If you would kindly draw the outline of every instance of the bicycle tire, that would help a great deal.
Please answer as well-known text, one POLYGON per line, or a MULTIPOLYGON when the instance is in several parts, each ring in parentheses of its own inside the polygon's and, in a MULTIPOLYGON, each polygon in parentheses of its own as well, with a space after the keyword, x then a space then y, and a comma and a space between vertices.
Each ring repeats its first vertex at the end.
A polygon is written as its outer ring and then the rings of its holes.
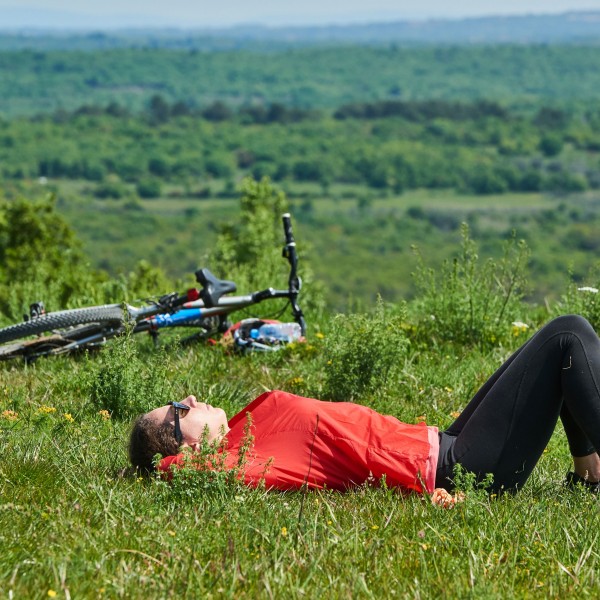
POLYGON ((0 329, 0 344, 58 329, 62 329, 88 323, 124 323, 124 311, 122 306, 114 304, 86 308, 52 312, 27 321, 0 329))
POLYGON ((0 361, 4 361, 18 358, 22 358, 27 361, 32 361, 40 356, 44 356, 56 353, 58 349, 70 343, 68 339, 66 339, 59 335, 52 335, 41 337, 31 340, 22 340, 6 344, 0 346, 0 361))

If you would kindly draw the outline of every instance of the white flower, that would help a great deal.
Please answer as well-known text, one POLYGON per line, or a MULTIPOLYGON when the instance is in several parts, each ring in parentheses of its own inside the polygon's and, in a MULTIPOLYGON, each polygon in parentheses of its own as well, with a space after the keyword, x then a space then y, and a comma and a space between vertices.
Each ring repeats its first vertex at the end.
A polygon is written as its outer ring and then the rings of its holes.
POLYGON ((526 323, 519 321, 514 321, 516 322, 512 322, 513 327, 520 329, 528 329, 529 327, 526 323))
POLYGON ((597 288, 586 286, 578 288, 577 287, 578 291, 584 292, 597 293, 600 291, 597 288))

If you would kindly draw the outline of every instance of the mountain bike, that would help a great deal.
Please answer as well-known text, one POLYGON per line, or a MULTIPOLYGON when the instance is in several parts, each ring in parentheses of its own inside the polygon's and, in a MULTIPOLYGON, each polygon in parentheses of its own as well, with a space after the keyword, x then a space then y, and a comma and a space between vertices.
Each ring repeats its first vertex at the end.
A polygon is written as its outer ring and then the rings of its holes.
POLYGON ((294 319, 300 326, 303 336, 306 332, 306 322, 298 301, 302 283, 297 273, 298 258, 292 229, 290 213, 286 213, 282 217, 285 240, 282 255, 288 262, 290 268, 287 289, 275 289, 271 287, 245 295, 227 295, 236 292, 237 287, 234 282, 219 279, 207 268, 198 269, 194 274, 201 288, 192 288, 182 293, 173 292, 162 296, 146 306, 138 307, 127 304, 110 304, 46 313, 42 302, 31 303, 29 317, 23 322, 0 329, 0 361, 20 357, 28 361, 44 356, 65 354, 101 346, 108 340, 129 331, 135 334, 147 332, 156 340, 161 329, 178 327, 199 328, 198 332, 183 338, 183 343, 199 340, 204 340, 227 331, 231 325, 227 317, 235 312, 268 300, 287 299, 278 316, 290 307, 294 319))

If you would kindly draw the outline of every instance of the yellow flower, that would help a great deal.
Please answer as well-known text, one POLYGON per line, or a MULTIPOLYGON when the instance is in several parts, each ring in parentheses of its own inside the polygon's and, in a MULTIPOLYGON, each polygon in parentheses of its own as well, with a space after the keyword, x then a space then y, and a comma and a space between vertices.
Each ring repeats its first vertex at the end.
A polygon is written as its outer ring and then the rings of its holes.
POLYGON ((456 418, 460 416, 460 411, 451 411, 450 414, 451 417, 456 418))
POLYGON ((377 525, 372 525, 371 529, 374 530, 380 529, 379 528, 379 526, 377 525))
POLYGON ((98 415, 99 415, 105 420, 109 420, 111 417, 110 412, 107 410, 103 409, 103 410, 98 411, 98 415))
POLYGON ((281 530, 281 535, 284 537, 288 536, 287 535, 287 529, 286 527, 282 527, 281 530))
POLYGON ((19 413, 15 411, 6 409, 2 413, 2 418, 9 421, 15 421, 18 419, 18 415, 19 413))
POLYGON ((324 337, 325 337, 323 333, 319 332, 318 331, 315 335, 316 338, 320 339, 324 339, 324 337))
POLYGON ((50 588, 47 592, 47 596, 51 598, 53 598, 57 596, 57 592, 55 590, 51 589, 50 588))
POLYGON ((450 387, 446 386, 445 388, 444 386, 444 390, 448 393, 452 393, 453 391, 454 390, 450 387))
POLYGON ((56 408, 54 407, 49 406, 45 405, 43 405, 38 408, 37 412, 41 414, 48 414, 56 412, 56 408))
POLYGON ((529 327, 527 324, 520 321, 516 321, 512 323, 512 330, 513 336, 517 337, 518 336, 526 332, 529 327))
POLYGON ((72 413, 64 413, 63 416, 66 421, 70 423, 72 423, 75 421, 71 414, 72 413))

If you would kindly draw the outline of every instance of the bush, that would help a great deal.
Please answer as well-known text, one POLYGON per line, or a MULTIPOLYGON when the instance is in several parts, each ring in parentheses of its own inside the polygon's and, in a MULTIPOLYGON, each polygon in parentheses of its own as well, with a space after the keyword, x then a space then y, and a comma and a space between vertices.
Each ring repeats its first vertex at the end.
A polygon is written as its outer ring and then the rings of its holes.
POLYGON ((98 409, 108 410, 114 418, 129 419, 162 405, 173 399, 171 386, 168 382, 168 371, 169 357, 164 353, 156 353, 141 358, 139 348, 129 334, 115 340, 103 352, 100 358, 95 364, 90 380, 90 395, 98 409))
POLYGON ((539 143, 539 148, 543 154, 547 157, 553 157, 558 155, 562 152, 563 146, 563 141, 561 136, 555 135, 547 135, 542 137, 539 143))
POLYGON ((162 191, 161 182, 157 179, 146 179, 141 181, 137 184, 136 188, 138 195, 142 198, 148 199, 157 198, 161 196, 162 191))
POLYGON ((558 316, 564 314, 578 314, 586 318, 598 333, 600 329, 600 267, 597 267, 590 272, 587 278, 587 282, 581 283, 571 282, 566 291, 561 298, 559 302, 555 305, 554 316, 558 316))
POLYGON ((127 194, 127 190, 124 184, 119 179, 111 178, 98 184, 94 190, 94 196, 100 199, 121 199, 127 194))
POLYGON ((323 386, 320 395, 324 398, 339 401, 351 401, 367 394, 384 390, 408 346, 408 341, 403 326, 406 315, 406 305, 400 305, 396 310, 392 310, 379 299, 375 311, 371 314, 338 315, 333 321, 331 330, 325 339, 324 349, 323 386))
POLYGON ((419 267, 413 275, 418 292, 412 307, 417 321, 417 336, 424 340, 445 341, 463 345, 477 345, 483 348, 490 347, 506 341, 514 334, 512 323, 521 320, 523 307, 521 302, 526 286, 526 270, 529 251, 524 241, 517 242, 514 237, 506 243, 503 258, 499 261, 490 259, 480 264, 475 242, 470 238, 468 225, 462 224, 462 256, 444 262, 438 273, 425 267, 419 255, 419 267))

